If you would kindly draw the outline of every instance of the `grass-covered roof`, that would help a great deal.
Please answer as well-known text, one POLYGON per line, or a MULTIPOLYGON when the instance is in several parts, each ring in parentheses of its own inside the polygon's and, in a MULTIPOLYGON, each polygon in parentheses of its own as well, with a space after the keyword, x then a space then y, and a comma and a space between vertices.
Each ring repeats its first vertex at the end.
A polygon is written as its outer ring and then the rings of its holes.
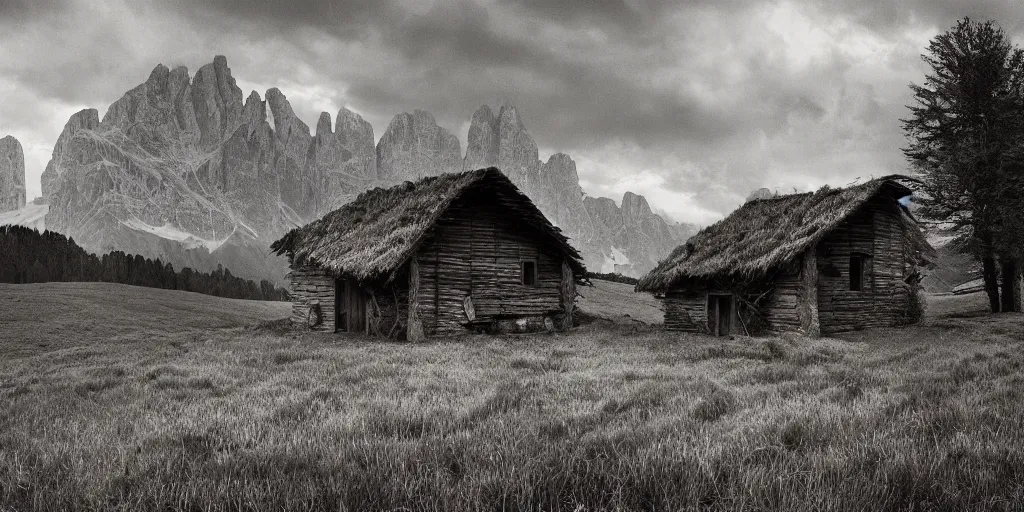
MULTIPOLYGON (((703 229, 677 248, 639 281, 636 290, 654 292, 665 291, 684 280, 721 278, 756 279, 792 260, 821 239, 872 198, 882 195, 894 201, 911 194, 912 190, 905 184, 909 178, 893 175, 872 180, 863 184, 842 188, 824 187, 815 192, 779 196, 749 201, 724 219, 703 229)), ((934 252, 908 211, 901 207, 900 212, 907 233, 924 256, 934 252)))
POLYGON ((288 256, 294 266, 310 265, 328 269, 337 276, 349 276, 362 281, 388 277, 404 264, 431 232, 434 225, 454 202, 467 194, 488 194, 514 218, 535 228, 543 242, 564 254, 575 271, 581 274, 585 272, 580 256, 557 227, 553 226, 533 203, 497 168, 492 168, 433 176, 387 188, 376 188, 362 193, 353 201, 304 226, 293 229, 271 245, 273 253, 288 256))

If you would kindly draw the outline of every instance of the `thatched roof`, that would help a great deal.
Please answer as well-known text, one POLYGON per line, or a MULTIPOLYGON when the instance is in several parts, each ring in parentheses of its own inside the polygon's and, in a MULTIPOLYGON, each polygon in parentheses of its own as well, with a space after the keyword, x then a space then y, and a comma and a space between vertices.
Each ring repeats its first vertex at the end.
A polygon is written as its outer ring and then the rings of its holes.
POLYGON ((353 201, 302 227, 293 229, 271 245, 272 251, 279 255, 288 255, 294 266, 309 265, 328 269, 337 276, 349 276, 361 281, 374 280, 389 276, 404 264, 430 234, 434 225, 454 202, 467 194, 489 194, 514 218, 535 228, 545 242, 566 256, 574 270, 580 274, 585 272, 580 256, 557 227, 553 226, 527 196, 495 167, 429 177, 388 188, 376 188, 362 193, 353 201))
MULTIPOLYGON (((883 195, 895 201, 913 192, 906 184, 911 179, 893 175, 845 188, 823 188, 815 192, 753 199, 716 224, 704 228, 675 250, 638 282, 637 291, 665 291, 685 279, 701 279, 727 278, 746 280, 756 279, 792 260, 821 239, 872 198, 883 195)), ((901 206, 900 210, 906 231, 925 258, 934 253, 910 213, 901 206)))

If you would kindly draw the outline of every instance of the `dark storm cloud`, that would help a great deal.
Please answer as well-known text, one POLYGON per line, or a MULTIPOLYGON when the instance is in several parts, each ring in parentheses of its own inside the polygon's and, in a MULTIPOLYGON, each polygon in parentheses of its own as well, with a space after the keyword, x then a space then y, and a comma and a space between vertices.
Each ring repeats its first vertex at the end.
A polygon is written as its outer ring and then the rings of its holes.
POLYGON ((49 15, 60 9, 68 3, 63 0, 0 0, 0 25, 10 25, 14 23, 43 16, 49 15))
POLYGON ((1020 35, 1024 14, 1015 1, 983 0, 967 4, 950 0, 869 1, 661 0, 466 0, 423 2, 412 0, 111 0, 100 5, 84 0, 0 0, 0 44, 7 50, 0 57, 0 92, 9 87, 19 102, 0 109, 8 125, 61 112, 62 120, 23 124, 37 142, 55 139, 67 111, 89 106, 102 110, 126 91, 144 81, 155 64, 185 65, 193 71, 223 53, 243 89, 281 87, 306 124, 315 125, 319 111, 349 106, 371 121, 379 137, 394 114, 419 108, 432 112, 441 125, 463 136, 471 114, 482 104, 514 103, 543 152, 566 151, 578 159, 580 177, 597 192, 618 198, 627 186, 660 197, 654 206, 680 215, 725 213, 752 188, 841 184, 868 172, 903 170, 898 119, 907 100, 906 83, 920 79, 921 35, 943 30, 963 16, 996 20, 1009 32, 1020 35))
POLYGON ((290 30, 303 27, 314 27, 346 39, 358 39, 366 36, 368 27, 396 22, 400 13, 389 0, 292 0, 288 1, 268 0, 169 0, 164 6, 180 13, 197 12, 213 12, 225 18, 290 30))
POLYGON ((913 23, 931 25, 943 30, 955 25, 956 21, 966 16, 980 20, 996 20, 1007 32, 1019 34, 1024 26, 1024 10, 1019 0, 972 0, 966 2, 962 0, 892 0, 880 1, 844 0, 833 1, 816 0, 812 3, 824 12, 847 16, 855 22, 882 32, 898 30, 913 23))

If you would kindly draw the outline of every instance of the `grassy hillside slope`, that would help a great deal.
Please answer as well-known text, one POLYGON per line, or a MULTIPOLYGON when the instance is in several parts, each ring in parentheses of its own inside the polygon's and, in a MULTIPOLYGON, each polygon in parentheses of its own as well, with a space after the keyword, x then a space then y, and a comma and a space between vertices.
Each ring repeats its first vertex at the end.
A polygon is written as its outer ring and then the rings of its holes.
POLYGON ((288 317, 291 303, 228 299, 184 291, 164 290, 109 283, 45 283, 18 285, 0 283, 0 353, 7 357, 30 355, 62 349, 78 350, 93 343, 137 342, 148 338, 186 340, 189 333, 220 328, 238 327, 288 317))
POLYGON ((753 510, 1012 510, 1024 500, 1024 314, 966 317, 957 313, 960 296, 943 303, 944 312, 918 327, 855 332, 838 339, 809 340, 797 337, 715 339, 593 323, 570 334, 465 338, 412 345, 242 326, 283 315, 285 307, 141 288, 70 288, 65 284, 47 289, 50 299, 36 300, 31 289, 0 288, 4 341, 0 351, 0 510, 114 509, 215 510, 347 509, 352 510, 652 510, 704 509, 753 510), (12 343, 11 328, 29 339, 12 343), (101 297, 112 307, 90 306, 101 297), (25 343, 51 345, 28 350, 25 343))
POLYGON ((656 325, 664 323, 664 313, 662 309, 661 301, 655 298, 652 294, 634 292, 634 285, 593 279, 593 286, 578 286, 578 292, 581 296, 578 300, 578 308, 589 316, 610 320, 615 323, 629 324, 637 322, 650 325, 656 325))

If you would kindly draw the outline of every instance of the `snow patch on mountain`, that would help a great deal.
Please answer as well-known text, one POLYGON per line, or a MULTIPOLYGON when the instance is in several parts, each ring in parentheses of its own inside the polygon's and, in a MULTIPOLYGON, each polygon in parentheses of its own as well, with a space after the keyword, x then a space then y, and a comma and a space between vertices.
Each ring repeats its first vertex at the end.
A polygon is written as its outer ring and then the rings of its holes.
POLYGON ((234 235, 234 231, 222 240, 215 240, 205 239, 184 231, 176 227, 169 223, 166 223, 161 226, 154 226, 135 218, 125 221, 121 221, 121 224, 132 229, 156 235, 162 238, 179 242, 187 249, 192 249, 200 247, 204 247, 211 252, 218 248, 234 235))
POLYGON ((622 250, 614 246, 611 246, 610 254, 605 254, 600 270, 601 273, 615 273, 620 271, 618 266, 631 264, 630 259, 626 256, 622 250))
POLYGON ((45 218, 49 210, 49 205, 45 204, 39 204, 30 203, 19 209, 0 213, 0 226, 9 225, 17 225, 35 229, 41 232, 46 229, 45 218))

